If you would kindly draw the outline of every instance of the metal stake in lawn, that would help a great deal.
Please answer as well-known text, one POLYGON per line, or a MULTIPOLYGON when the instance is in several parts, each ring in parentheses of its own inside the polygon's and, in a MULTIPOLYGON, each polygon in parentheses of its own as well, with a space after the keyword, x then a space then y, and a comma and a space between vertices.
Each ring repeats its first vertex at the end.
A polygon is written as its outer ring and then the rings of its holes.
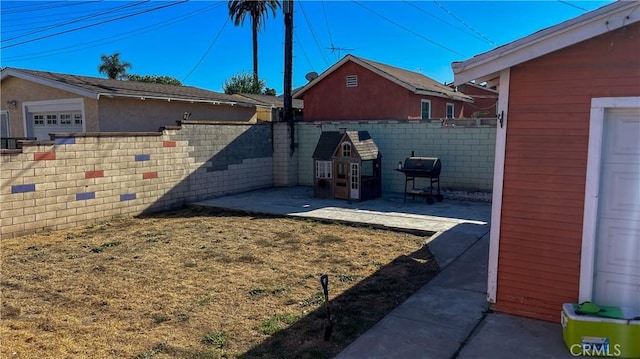
POLYGON ((320 276, 320 280, 323 290, 325 301, 325 308, 326 306, 328 324, 325 329, 324 338, 325 341, 328 341, 331 335, 333 328, 333 322, 331 318, 328 295, 328 275, 324 274, 320 276))

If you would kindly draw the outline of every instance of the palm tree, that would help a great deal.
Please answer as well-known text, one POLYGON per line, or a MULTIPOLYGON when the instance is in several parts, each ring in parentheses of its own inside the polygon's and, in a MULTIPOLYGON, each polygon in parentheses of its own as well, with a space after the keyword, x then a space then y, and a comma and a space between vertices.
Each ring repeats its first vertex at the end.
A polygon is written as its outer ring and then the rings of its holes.
POLYGON ((253 57, 253 80, 254 86, 258 86, 259 81, 258 76, 258 45, 257 36, 261 27, 264 27, 264 23, 268 17, 269 11, 270 9, 274 17, 276 16, 276 11, 280 6, 280 1, 276 0, 230 0, 228 3, 229 15, 235 26, 239 26, 243 24, 245 19, 248 14, 251 19, 252 25, 253 57))
POLYGON ((116 52, 111 55, 101 55, 101 59, 102 63, 98 69, 100 73, 106 74, 109 79, 122 79, 126 77, 126 70, 133 67, 129 62, 124 62, 120 60, 120 52, 116 52))

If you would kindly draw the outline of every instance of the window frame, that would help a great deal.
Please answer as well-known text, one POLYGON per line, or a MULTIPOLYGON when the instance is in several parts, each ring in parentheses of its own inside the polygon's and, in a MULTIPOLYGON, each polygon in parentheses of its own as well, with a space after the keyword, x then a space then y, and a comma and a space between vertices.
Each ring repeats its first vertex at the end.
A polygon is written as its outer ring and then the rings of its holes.
POLYGON ((332 171, 333 165, 332 161, 323 161, 317 160, 316 163, 316 178, 319 179, 331 179, 332 177, 332 171))
POLYGON ((447 119, 451 119, 455 118, 455 104, 453 103, 447 103, 446 106, 445 116, 447 119), (451 115, 449 115, 449 109, 451 109, 451 115))
POLYGON ((421 118, 422 120, 426 120, 431 119, 431 100, 425 99, 421 99, 421 118), (428 111, 427 112, 428 116, 426 118, 424 115, 424 107, 425 103, 428 107, 428 111))
POLYGON ((0 113, 2 117, 0 117, 0 133, 1 137, 10 137, 11 133, 11 128, 9 115, 9 111, 5 110, 1 110, 0 113), (2 131, 2 129, 6 127, 6 131, 2 131))
POLYGON ((352 149, 351 143, 347 141, 344 141, 341 145, 341 149, 342 157, 351 157, 352 149))

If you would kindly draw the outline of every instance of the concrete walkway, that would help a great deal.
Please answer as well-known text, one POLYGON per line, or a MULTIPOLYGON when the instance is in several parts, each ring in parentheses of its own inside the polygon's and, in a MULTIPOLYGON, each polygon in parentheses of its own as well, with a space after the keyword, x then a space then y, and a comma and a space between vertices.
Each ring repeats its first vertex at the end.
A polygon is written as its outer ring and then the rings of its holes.
POLYGON ((313 218, 325 220, 362 223, 394 229, 433 233, 428 244, 442 270, 436 277, 343 350, 336 358, 432 358, 436 359, 517 358, 573 358, 562 342, 561 325, 501 314, 489 313, 486 298, 487 267, 491 205, 484 203, 448 200, 428 206, 423 199, 408 199, 404 202, 401 194, 391 194, 372 201, 354 202, 314 198, 311 187, 292 187, 261 190, 207 200, 194 204, 249 212, 313 218))

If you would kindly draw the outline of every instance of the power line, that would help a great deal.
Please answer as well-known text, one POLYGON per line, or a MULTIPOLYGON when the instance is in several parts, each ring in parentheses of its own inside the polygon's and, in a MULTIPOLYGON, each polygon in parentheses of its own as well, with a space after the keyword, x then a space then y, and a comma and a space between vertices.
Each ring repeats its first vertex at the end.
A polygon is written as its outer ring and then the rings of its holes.
POLYGON ((459 52, 445 46, 422 35, 394 21, 374 11, 358 2, 359 1, 351 0, 356 4, 361 7, 369 11, 375 15, 391 23, 396 26, 401 28, 406 31, 425 40, 432 44, 462 57, 465 57, 465 55, 459 52))
POLYGON ((83 9, 85 10, 71 11, 65 11, 63 15, 55 11, 48 11, 43 14, 35 15, 37 14, 30 14, 27 16, 19 16, 11 17, 7 16, 2 19, 2 33, 13 33, 21 31, 28 30, 37 26, 45 25, 52 22, 67 18, 68 19, 73 19, 79 14, 86 14, 94 12, 94 9, 83 9), (14 29, 12 30, 6 30, 8 29, 14 29))
POLYGON ((207 49, 200 59, 194 66, 187 75, 183 78, 182 82, 185 82, 199 66, 201 64, 215 44, 229 21, 229 17, 227 17, 226 20, 215 37, 212 41, 207 49))
POLYGON ((310 68, 314 71, 315 71, 315 69, 306 52, 303 46, 301 41, 299 39, 295 30, 294 32, 294 36, 296 40, 296 43, 299 44, 301 50, 310 68))
POLYGON ((54 28, 58 28, 64 26, 88 20, 92 18, 111 13, 120 11, 127 8, 132 7, 138 6, 150 0, 145 0, 139 2, 118 7, 109 9, 101 12, 96 13, 70 21, 66 21, 59 23, 36 29, 30 32, 15 36, 10 38, 2 39, 0 42, 5 42, 14 40, 38 33, 46 31, 54 28))
POLYGON ((98 2, 96 1, 86 1, 82 2, 76 1, 70 1, 68 2, 48 2, 44 4, 40 3, 23 5, 19 6, 12 6, 8 7, 4 4, 2 11, 4 15, 11 14, 22 13, 26 12, 46 10, 57 9, 65 7, 81 5, 98 2))
POLYGON ((581 10, 585 12, 588 12, 589 10, 574 4, 567 1, 558 0, 558 2, 571 7, 581 10))
POLYGON ((328 67, 330 63, 330 62, 328 58, 324 52, 321 45, 320 44, 313 28, 308 18, 307 17, 305 10, 304 12, 303 2, 299 2, 299 7, 301 10, 306 23, 318 48, 320 51, 325 62, 328 67))
POLYGON ((13 44, 4 46, 0 48, 0 49, 4 49, 13 47, 37 41, 48 38, 57 36, 68 33, 73 32, 92 27, 115 21, 147 13, 187 2, 189 0, 182 0, 182 1, 171 3, 142 11, 135 13, 126 15, 112 19, 107 20, 92 24, 51 34, 13 44))
POLYGON ((452 17, 463 25, 494 46, 498 46, 497 44, 475 29, 447 9, 437 1, 431 1, 452 17))
POLYGON ((166 27, 185 20, 196 15, 210 11, 224 5, 220 2, 216 2, 213 6, 191 12, 183 15, 170 21, 163 21, 137 29, 114 35, 110 35, 105 38, 90 40, 92 41, 69 46, 65 44, 65 47, 59 49, 27 54, 28 55, 9 57, 3 57, 3 60, 8 61, 18 61, 28 59, 42 58, 60 54, 67 54, 90 48, 100 47, 102 45, 117 42, 123 39, 129 38, 153 31, 160 28, 166 27))
POLYGON ((433 18, 447 25, 464 33, 487 42, 492 45, 496 45, 492 42, 486 39, 471 32, 464 28, 457 26, 456 26, 445 20, 431 13, 409 1, 405 0, 403 0, 404 3, 414 8, 423 13, 428 15, 433 18))
MULTIPOLYGON (((334 48, 334 44, 328 21, 328 18, 326 12, 324 0, 321 1, 323 13, 326 26, 329 37, 331 43, 331 47, 334 48)), ((338 59, 334 57, 334 61, 338 59)))

